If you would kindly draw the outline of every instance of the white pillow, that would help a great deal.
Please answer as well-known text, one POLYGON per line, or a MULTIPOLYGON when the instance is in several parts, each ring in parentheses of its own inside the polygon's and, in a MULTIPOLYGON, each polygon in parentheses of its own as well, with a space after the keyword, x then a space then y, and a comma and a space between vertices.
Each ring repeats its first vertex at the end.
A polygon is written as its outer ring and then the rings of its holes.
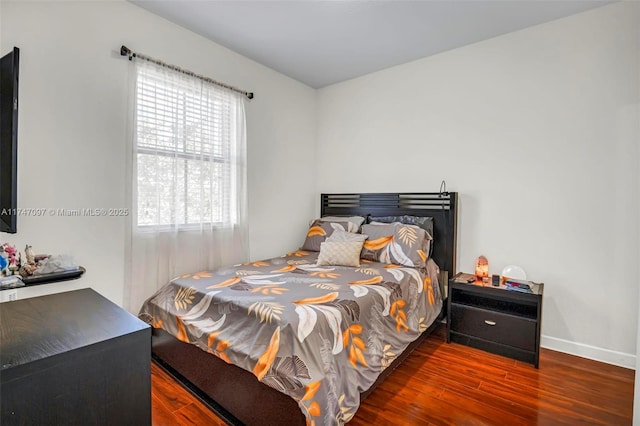
POLYGON ((341 266, 360 267, 360 253, 364 243, 363 241, 359 242, 348 241, 336 242, 326 241, 321 244, 320 252, 317 261, 317 266, 326 265, 341 266))

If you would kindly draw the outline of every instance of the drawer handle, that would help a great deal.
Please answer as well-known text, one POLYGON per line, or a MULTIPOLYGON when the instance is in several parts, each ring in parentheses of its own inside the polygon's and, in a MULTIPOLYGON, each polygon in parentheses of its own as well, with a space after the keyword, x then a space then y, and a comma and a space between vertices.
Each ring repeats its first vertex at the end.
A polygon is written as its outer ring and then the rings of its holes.
POLYGON ((489 320, 484 320, 485 324, 492 326, 495 326, 497 322, 489 320))

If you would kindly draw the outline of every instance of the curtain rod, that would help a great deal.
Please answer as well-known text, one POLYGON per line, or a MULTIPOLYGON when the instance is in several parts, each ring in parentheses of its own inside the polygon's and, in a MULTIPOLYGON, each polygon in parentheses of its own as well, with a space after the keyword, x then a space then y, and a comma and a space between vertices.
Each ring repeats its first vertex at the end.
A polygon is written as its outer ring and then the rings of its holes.
POLYGON ((121 56, 127 56, 130 61, 134 58, 138 58, 175 71, 197 78, 204 81, 230 90, 244 95, 249 99, 254 99, 254 93, 245 91, 224 83, 222 83, 205 76, 199 75, 193 72, 174 65, 168 64, 156 59, 137 52, 133 52, 128 48, 122 44, 120 51, 121 56))

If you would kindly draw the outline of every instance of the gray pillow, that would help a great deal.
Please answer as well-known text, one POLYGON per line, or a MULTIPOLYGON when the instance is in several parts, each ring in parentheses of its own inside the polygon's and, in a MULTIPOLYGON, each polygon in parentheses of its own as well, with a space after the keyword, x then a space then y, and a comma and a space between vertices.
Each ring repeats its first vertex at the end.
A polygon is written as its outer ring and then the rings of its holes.
POLYGON ((325 240, 332 242, 363 242, 369 237, 366 235, 360 234, 338 230, 336 230, 325 240))
POLYGON ((363 226, 362 232, 366 232, 369 237, 365 243, 360 258, 382 263, 395 264, 421 268, 425 266, 428 255, 430 237, 425 230, 414 225, 409 225, 396 222, 390 224, 378 225, 369 224, 363 226))
POLYGON ((432 217, 404 215, 402 216, 395 216, 373 217, 369 217, 369 222, 381 222, 386 223, 399 222, 405 224, 410 224, 418 226, 428 232, 432 239, 434 235, 433 230, 433 217, 432 217))
POLYGON ((365 219, 357 216, 352 217, 326 216, 319 219, 315 219, 309 222, 309 227, 313 226, 314 223, 319 221, 326 222, 347 223, 346 231, 356 233, 360 228, 361 222, 356 218, 365 219))
POLYGON ((404 224, 399 222, 386 223, 382 222, 373 221, 368 224, 373 225, 380 225, 382 226, 396 224, 404 225, 409 227, 413 227, 422 231, 423 231, 426 238, 425 242, 425 246, 423 250, 427 255, 427 257, 431 257, 433 253, 433 239, 431 235, 426 231, 422 228, 417 225, 409 224, 404 224))
POLYGON ((315 220, 311 225, 308 231, 307 236, 301 250, 314 251, 320 251, 321 247, 321 243, 325 241, 334 231, 339 230, 346 231, 351 226, 356 226, 351 223, 346 221, 342 222, 331 222, 320 220, 315 220))
POLYGON ((365 218, 360 216, 325 216, 321 218, 321 220, 326 221, 347 221, 355 224, 358 228, 365 222, 365 218))

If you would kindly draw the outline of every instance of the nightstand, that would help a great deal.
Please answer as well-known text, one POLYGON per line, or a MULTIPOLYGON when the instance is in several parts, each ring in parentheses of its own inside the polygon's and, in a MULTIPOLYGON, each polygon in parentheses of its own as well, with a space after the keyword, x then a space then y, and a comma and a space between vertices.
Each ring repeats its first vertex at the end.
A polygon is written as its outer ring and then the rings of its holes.
POLYGON ((448 282, 447 327, 447 343, 454 342, 473 347, 533 364, 538 369, 539 361, 543 284, 531 283, 531 294, 507 289, 504 285, 494 287, 489 283, 475 282, 469 283, 456 281, 456 276, 448 282))

